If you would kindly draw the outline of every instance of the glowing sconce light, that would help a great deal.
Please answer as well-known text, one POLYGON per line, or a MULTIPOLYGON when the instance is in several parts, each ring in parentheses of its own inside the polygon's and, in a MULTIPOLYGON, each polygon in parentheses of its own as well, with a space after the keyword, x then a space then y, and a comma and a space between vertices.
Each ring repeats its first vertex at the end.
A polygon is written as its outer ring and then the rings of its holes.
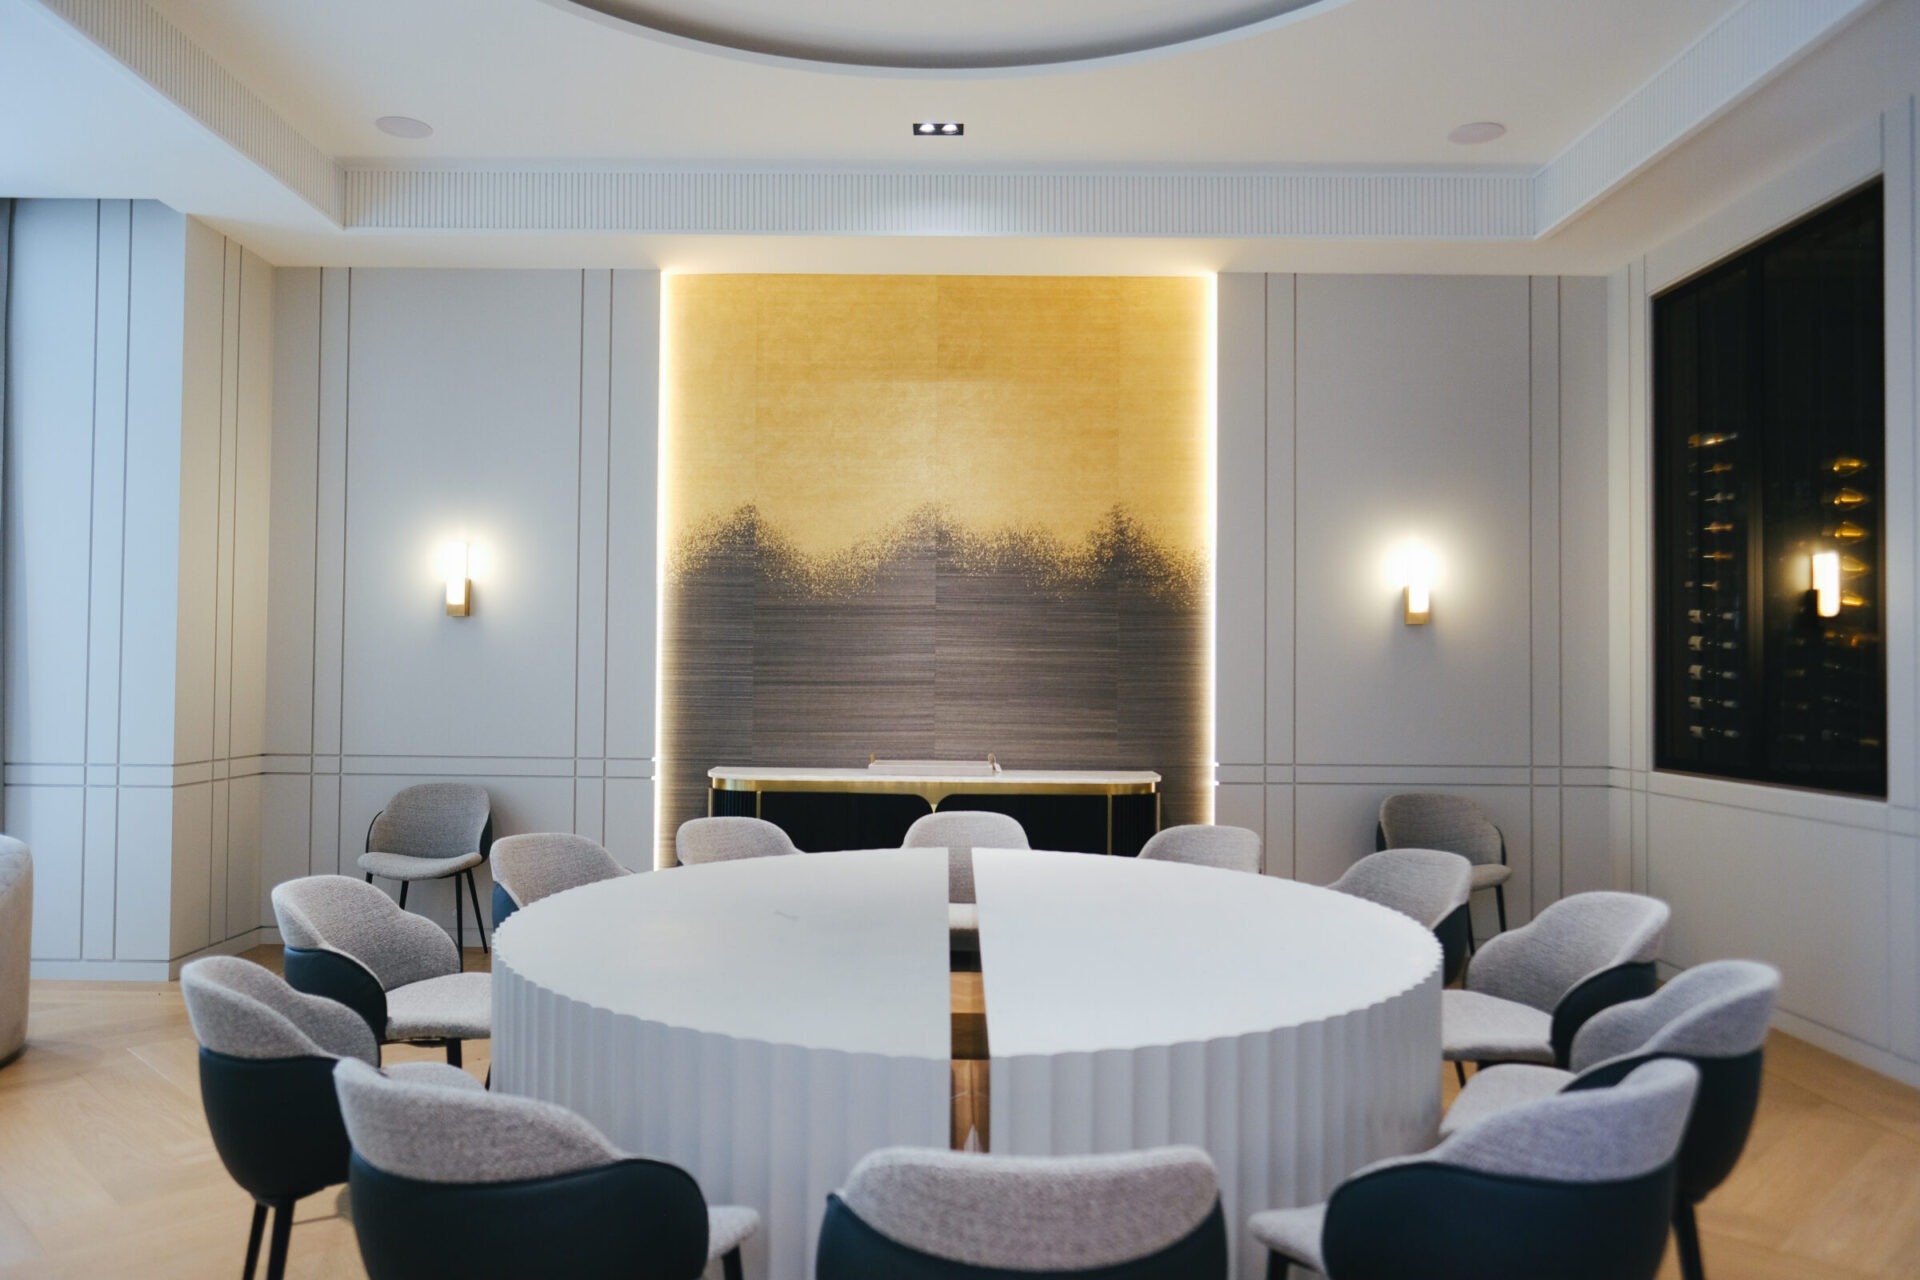
POLYGON ((1414 543, 1403 551, 1404 591, 1404 620, 1407 625, 1422 625, 1430 622, 1431 608, 1430 596, 1433 573, 1432 555, 1422 546, 1414 543))
POLYGON ((467 617, 470 613, 469 551, 467 542, 449 542, 444 551, 446 582, 446 614, 451 617, 467 617))
POLYGON ((1836 550, 1814 552, 1811 557, 1812 575, 1812 589, 1815 595, 1816 612, 1819 617, 1830 618, 1838 616, 1842 608, 1841 571, 1840 555, 1836 550))

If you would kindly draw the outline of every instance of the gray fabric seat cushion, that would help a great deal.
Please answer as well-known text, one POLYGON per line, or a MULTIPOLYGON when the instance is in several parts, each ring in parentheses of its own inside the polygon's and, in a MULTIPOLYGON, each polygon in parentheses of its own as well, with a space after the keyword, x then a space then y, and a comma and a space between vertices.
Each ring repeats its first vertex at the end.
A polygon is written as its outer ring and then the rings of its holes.
POLYGON ((394 1064, 383 1069, 384 1073, 391 1078, 413 1083, 422 1083, 439 1087, 483 1091, 487 1088, 482 1082, 461 1068, 442 1061, 419 1061, 394 1064))
POLYGON ((449 857, 432 858, 376 851, 361 854, 357 861, 358 866, 364 871, 380 877, 411 881, 442 878, 478 865, 483 860, 478 852, 449 857))
POLYGON ((722 1257, 758 1231, 760 1223, 759 1214, 751 1207, 723 1205, 708 1207, 709 1229, 708 1255, 709 1261, 722 1257))
POLYGON ((491 977, 490 973, 456 973, 408 984, 387 992, 388 1017, 387 1034, 392 1041, 490 1038, 491 977))
POLYGON ((1324 1272, 1321 1247, 1328 1205, 1322 1203, 1298 1208, 1270 1210, 1253 1214, 1248 1225, 1254 1239, 1270 1251, 1314 1272, 1324 1272))
POLYGON ((782 856, 800 853, 784 830, 775 824, 756 818, 740 816, 692 818, 678 828, 675 838, 675 855, 682 865, 698 865, 715 862, 767 856, 782 856))
POLYGON ((1550 1065, 1555 1061, 1551 1043, 1552 1015, 1530 1006, 1473 991, 1447 990, 1442 992, 1443 1058, 1449 1061, 1496 1062, 1535 1062, 1550 1065))
POLYGON ((976 1267, 1055 1273, 1103 1268, 1156 1253, 1189 1236, 1213 1211, 1219 1199, 1218 1180, 1209 1156, 1195 1147, 1168 1147, 1113 1155, 1054 1157, 1007 1157, 928 1149, 890 1148, 870 1153, 854 1167, 840 1196, 851 1210, 880 1234, 921 1253, 976 1267))
POLYGON ((1029 849, 1030 845, 1023 826, 1011 816, 987 811, 951 810, 931 813, 916 820, 909 828, 902 842, 902 848, 929 848, 946 847, 950 849, 999 848, 1029 849))
POLYGON ((1509 865, 1497 863, 1478 863, 1473 866, 1471 874, 1472 888, 1476 890, 1502 885, 1510 879, 1513 870, 1509 865))
POLYGON ((1557 1094, 1575 1078, 1573 1074, 1552 1067, 1528 1064, 1510 1064, 1490 1067, 1475 1074, 1460 1093, 1442 1120, 1440 1134, 1444 1139, 1493 1115, 1517 1105, 1557 1094))

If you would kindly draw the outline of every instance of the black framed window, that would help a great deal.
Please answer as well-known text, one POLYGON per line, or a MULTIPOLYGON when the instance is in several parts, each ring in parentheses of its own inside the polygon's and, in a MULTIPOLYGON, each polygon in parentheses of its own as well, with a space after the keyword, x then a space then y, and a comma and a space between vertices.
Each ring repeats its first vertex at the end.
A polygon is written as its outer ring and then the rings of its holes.
POLYGON ((1868 795, 1886 795, 1886 679, 1883 647, 1884 201, 1877 181, 1654 298, 1652 319, 1655 526, 1656 764, 1657 768, 1868 795), (1814 591, 1815 556, 1838 563, 1837 591, 1814 591))

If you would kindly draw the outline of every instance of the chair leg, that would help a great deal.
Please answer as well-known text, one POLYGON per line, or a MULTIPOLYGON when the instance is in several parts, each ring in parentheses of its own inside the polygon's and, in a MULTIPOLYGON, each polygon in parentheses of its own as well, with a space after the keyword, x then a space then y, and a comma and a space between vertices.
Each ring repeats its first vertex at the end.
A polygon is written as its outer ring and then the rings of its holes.
POLYGON ((1464 1060, 1456 1060, 1454 1063, 1458 1083, 1464 1087, 1467 1082, 1464 1060))
POLYGON ((267 1272, 267 1280, 284 1280, 290 1237, 294 1214, 295 1201, 285 1200, 275 1206, 274 1218, 267 1272))
POLYGON ((457 1068, 463 1065, 462 1051, 463 1043, 460 1039, 449 1039, 446 1043, 446 1061, 457 1068))
POLYGON ((454 888, 456 911, 456 948, 459 961, 459 968, 464 971, 464 903, 460 891, 460 886, 457 876, 454 888))
MULTIPOLYGON (((477 886, 471 867, 465 873, 468 891, 470 895, 476 920, 476 926, 480 934, 484 953, 491 954, 477 892, 477 886)), ((459 889, 456 884, 456 894, 459 889)))
POLYGON ((724 1280, 743 1280, 743 1269, 740 1251, 737 1246, 723 1256, 723 1268, 724 1280))
POLYGON ((1704 1266, 1693 1205, 1683 1199, 1676 1203, 1673 1218, 1673 1225, 1683 1280, 1705 1280, 1704 1266))
POLYGON ((1507 920, 1504 899, 1504 885, 1495 885, 1497 911, 1500 930, 1504 933, 1507 929, 1507 920))
POLYGON ((1267 1269, 1266 1274, 1267 1280, 1287 1280, 1291 1269, 1289 1260, 1277 1253, 1269 1252, 1267 1269))
POLYGON ((268 1207, 265 1203, 256 1201, 253 1211, 244 1271, 242 1280, 252 1280, 258 1260, 268 1211, 268 1207))
POLYGON ((398 904, 403 909, 405 909, 407 900, 409 886, 410 882, 404 880, 400 882, 400 888, 398 904))
POLYGON ((372 873, 368 872, 365 876, 366 883, 371 884, 374 878, 372 873))

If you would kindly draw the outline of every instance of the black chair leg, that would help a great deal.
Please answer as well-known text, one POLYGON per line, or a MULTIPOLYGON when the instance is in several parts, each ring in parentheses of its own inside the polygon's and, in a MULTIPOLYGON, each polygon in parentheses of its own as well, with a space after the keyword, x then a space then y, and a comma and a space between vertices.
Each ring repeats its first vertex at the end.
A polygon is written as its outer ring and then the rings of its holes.
POLYGON ((1495 886, 1497 911, 1500 930, 1504 933, 1507 929, 1507 919, 1504 898, 1504 884, 1495 886))
POLYGON ((368 872, 365 876, 366 883, 371 884, 374 878, 372 873, 368 872))
POLYGON ((1683 1280, 1705 1280, 1704 1264, 1699 1240, 1694 1208, 1691 1203, 1681 1200, 1676 1205, 1673 1217, 1673 1224, 1683 1280))
POLYGON ((1464 1087, 1467 1081, 1464 1061, 1456 1060, 1454 1064, 1458 1083, 1464 1087))
POLYGON ((456 876, 456 882, 454 887, 456 911, 456 946, 460 969, 464 971, 464 902, 460 893, 460 886, 456 876))
POLYGON ((449 1039, 446 1043, 446 1061, 451 1065, 458 1067, 463 1066, 462 1041, 458 1039, 449 1039))
POLYGON ((401 908, 405 910, 407 899, 409 886, 410 882, 404 880, 400 882, 400 889, 398 902, 401 908))
POLYGON ((724 1280, 743 1280, 743 1269, 740 1250, 736 1247, 723 1256, 723 1268, 724 1280))
POLYGON ((285 1199, 275 1206, 273 1228, 268 1263, 267 1280, 284 1280, 291 1229, 293 1225, 295 1201, 285 1199))
POLYGON ((1266 1275, 1268 1280, 1288 1280, 1291 1268, 1289 1260, 1277 1253, 1269 1252, 1266 1275))
MULTIPOLYGON (((477 888, 472 869, 469 869, 464 873, 476 920, 476 926, 480 934, 484 953, 491 953, 477 893, 477 888)), ((459 888, 456 884, 456 895, 459 888)))
POLYGON ((252 1280, 258 1260, 268 1211, 268 1207, 265 1203, 256 1201, 253 1211, 244 1271, 242 1280, 252 1280))

